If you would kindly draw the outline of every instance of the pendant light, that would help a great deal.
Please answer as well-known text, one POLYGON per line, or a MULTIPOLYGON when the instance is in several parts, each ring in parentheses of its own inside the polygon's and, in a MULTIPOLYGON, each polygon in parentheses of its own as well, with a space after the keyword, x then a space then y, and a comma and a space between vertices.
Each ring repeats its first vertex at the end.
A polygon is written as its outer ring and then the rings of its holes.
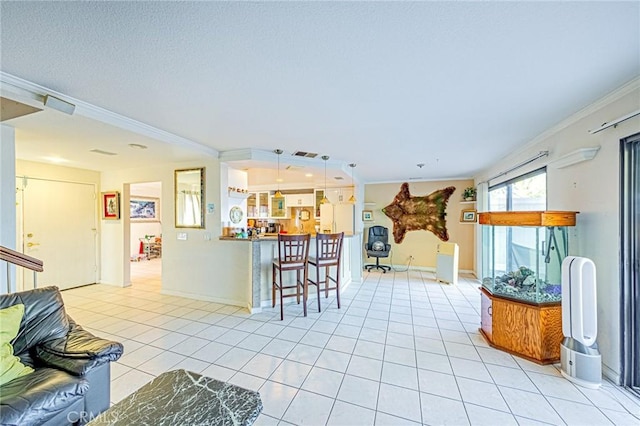
POLYGON ((275 194, 274 193, 274 197, 281 198, 284 196, 280 190, 280 155, 284 152, 280 149, 277 149, 273 151, 277 154, 277 183, 277 190, 275 194))
POLYGON ((321 204, 325 204, 329 203, 329 201, 326 195, 327 195, 327 161, 330 157, 326 155, 324 155, 321 157, 323 161, 324 159, 324 195, 321 201, 321 204))
POLYGON ((356 166, 355 162, 348 165, 351 168, 352 194, 348 201, 349 201, 349 203, 355 204, 356 200, 355 193, 354 179, 353 177, 354 169, 356 166))

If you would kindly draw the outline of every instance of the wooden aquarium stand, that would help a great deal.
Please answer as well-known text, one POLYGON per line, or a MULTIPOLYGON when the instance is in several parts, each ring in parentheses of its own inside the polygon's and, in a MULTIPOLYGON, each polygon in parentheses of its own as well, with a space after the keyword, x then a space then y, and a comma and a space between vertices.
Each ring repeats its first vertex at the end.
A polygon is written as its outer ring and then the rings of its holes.
POLYGON ((548 364, 560 361, 560 345, 563 340, 561 310, 561 302, 536 305, 513 300, 494 295, 485 289, 481 287, 481 325, 480 332, 491 346, 540 364, 548 364))

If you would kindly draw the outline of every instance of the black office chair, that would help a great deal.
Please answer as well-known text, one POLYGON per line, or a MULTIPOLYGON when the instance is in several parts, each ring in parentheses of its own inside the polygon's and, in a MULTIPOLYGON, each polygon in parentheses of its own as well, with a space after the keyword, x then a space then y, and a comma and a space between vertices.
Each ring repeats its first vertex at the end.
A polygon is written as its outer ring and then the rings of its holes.
POLYGON ((374 268, 381 269, 385 274, 387 270, 391 270, 391 266, 381 265, 379 263, 379 258, 389 257, 391 247, 388 243, 388 228, 381 226, 373 226, 369 228, 368 235, 368 240, 365 247, 367 253, 367 257, 376 257, 376 264, 365 265, 365 269, 369 271, 374 268))

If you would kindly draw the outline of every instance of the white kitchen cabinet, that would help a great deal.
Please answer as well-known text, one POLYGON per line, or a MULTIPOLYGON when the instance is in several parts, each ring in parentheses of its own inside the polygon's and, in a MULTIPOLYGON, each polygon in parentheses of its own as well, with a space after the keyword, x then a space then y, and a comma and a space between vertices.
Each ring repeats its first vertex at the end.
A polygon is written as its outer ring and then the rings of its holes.
POLYGON ((280 197, 270 196, 270 213, 269 218, 281 219, 288 218, 287 202, 285 197, 280 197))
POLYGON ((266 191, 262 192, 251 192, 247 198, 247 217, 256 219, 259 218, 268 218, 270 213, 269 196, 269 192, 266 191))
POLYGON ((314 193, 305 193, 303 194, 289 194, 285 195, 287 207, 307 207, 314 206, 314 193))
POLYGON ((322 198, 323 200, 324 194, 324 189, 314 189, 314 218, 319 219, 321 215, 321 209, 320 211, 321 203, 322 198))

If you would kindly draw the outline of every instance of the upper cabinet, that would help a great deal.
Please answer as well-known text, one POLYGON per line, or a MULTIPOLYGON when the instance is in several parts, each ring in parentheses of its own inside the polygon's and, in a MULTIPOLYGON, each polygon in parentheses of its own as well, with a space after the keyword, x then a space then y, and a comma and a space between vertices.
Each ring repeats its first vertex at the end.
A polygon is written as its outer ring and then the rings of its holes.
POLYGON ((314 192, 314 216, 316 219, 320 218, 321 213, 320 209, 321 203, 322 205, 322 200, 324 197, 324 189, 315 189, 314 192))
POLYGON ((271 196, 271 209, 270 218, 284 218, 288 217, 287 210, 287 205, 285 197, 279 197, 271 196))
POLYGON ((263 192, 252 192, 248 194, 247 201, 247 217, 255 219, 258 218, 269 218, 269 194, 268 190, 263 192))
POLYGON ((304 193, 302 194, 289 194, 285 195, 287 207, 297 207, 310 206, 314 206, 314 193, 304 193))

